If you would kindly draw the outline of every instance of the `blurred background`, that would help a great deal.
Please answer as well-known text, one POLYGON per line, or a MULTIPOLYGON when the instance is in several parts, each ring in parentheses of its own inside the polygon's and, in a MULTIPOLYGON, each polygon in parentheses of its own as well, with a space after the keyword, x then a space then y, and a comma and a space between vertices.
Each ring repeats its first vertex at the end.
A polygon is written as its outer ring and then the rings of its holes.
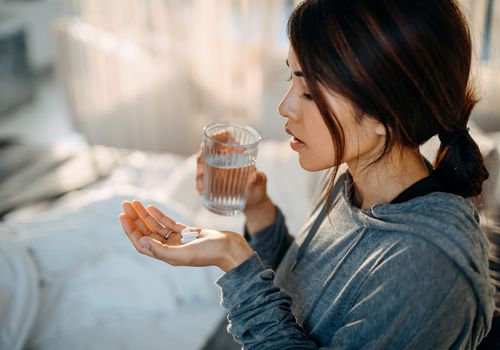
POLYGON ((283 138, 283 121, 277 116, 277 105, 286 88, 287 70, 284 61, 287 53, 286 20, 294 5, 294 0, 255 1, 195 0, 108 0, 37 0, 3 0, 0 4, 2 59, 0 65, 3 79, 0 110, 3 114, 0 126, 3 135, 17 133, 42 141, 77 132, 90 143, 129 148, 189 154, 196 150, 201 140, 203 126, 215 120, 242 120, 259 127, 265 138, 283 138))
MULTIPOLYGON (((125 238, 117 220, 122 201, 137 198, 157 206, 177 220, 193 226, 221 228, 242 232, 244 216, 222 217, 206 211, 194 189, 195 159, 193 155, 201 143, 203 125, 220 120, 240 120, 257 128, 264 138, 256 165, 268 175, 268 192, 285 214, 291 234, 299 232, 319 175, 303 172, 289 148, 277 107, 288 86, 286 21, 298 0, 0 0, 0 349, 167 349, 198 350, 223 349, 211 335, 224 316, 219 304, 220 294, 213 281, 221 274, 214 269, 174 268, 139 255, 125 238)), ((500 140, 500 0, 460 0, 471 26, 474 43, 473 81, 482 97, 471 118, 471 133, 478 144, 492 176, 485 184, 484 201, 478 205, 490 243, 490 272, 497 289, 497 311, 500 315, 500 185, 498 179, 500 140)), ((430 160, 438 144, 436 140, 422 151, 430 160)), ((498 337, 490 348, 499 349, 498 337)))
MULTIPOLYGON (((34 142, 52 141, 76 132, 90 143, 136 149, 189 154, 196 150, 201 140, 202 126, 216 120, 241 120, 256 126, 266 138, 284 138, 283 122, 277 113, 277 106, 287 87, 287 71, 284 61, 287 51, 286 20, 294 5, 294 0, 253 1, 244 0, 0 0, 0 135, 20 135, 34 142)), ((461 0, 470 20, 476 48, 475 82, 481 92, 482 100, 473 117, 484 130, 491 132, 500 131, 500 110, 498 103, 500 96, 500 5, 498 0, 461 0)))

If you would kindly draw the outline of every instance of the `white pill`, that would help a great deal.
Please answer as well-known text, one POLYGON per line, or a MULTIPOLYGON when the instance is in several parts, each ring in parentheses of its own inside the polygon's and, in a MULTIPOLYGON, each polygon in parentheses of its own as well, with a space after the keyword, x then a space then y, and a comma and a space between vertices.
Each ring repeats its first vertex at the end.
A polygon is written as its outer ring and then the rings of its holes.
POLYGON ((187 233, 191 233, 192 231, 188 228, 187 227, 181 231, 181 235, 182 233, 183 235, 187 233))
POLYGON ((188 233, 182 234, 182 238, 192 238, 190 237, 198 238, 198 233, 196 232, 192 232, 188 233))
POLYGON ((185 237, 181 238, 181 242, 182 244, 186 244, 193 241, 197 239, 196 237, 190 238, 183 238, 185 237))

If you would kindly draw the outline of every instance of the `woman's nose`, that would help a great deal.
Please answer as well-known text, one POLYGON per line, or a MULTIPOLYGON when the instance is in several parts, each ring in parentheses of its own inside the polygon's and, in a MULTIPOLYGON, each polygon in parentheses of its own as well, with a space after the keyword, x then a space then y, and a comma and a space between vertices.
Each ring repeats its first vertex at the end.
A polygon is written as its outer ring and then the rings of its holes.
POLYGON ((279 105, 278 110, 279 114, 283 117, 296 120, 298 118, 297 107, 290 93, 291 88, 283 98, 279 105))

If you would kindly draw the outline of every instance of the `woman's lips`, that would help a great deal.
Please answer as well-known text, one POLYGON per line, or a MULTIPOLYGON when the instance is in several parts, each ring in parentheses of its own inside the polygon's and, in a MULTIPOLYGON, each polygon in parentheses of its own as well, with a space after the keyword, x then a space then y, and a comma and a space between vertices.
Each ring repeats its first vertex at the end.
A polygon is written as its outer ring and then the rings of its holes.
POLYGON ((292 138, 302 143, 304 143, 302 140, 293 135, 292 134, 292 138))
POLYGON ((294 137, 293 136, 290 142, 290 147, 295 151, 299 150, 300 148, 305 147, 305 143, 304 143, 300 140, 294 137))
POLYGON ((301 140, 294 136, 294 134, 287 128, 285 128, 285 132, 292 136, 292 138, 290 142, 290 147, 294 150, 296 151, 301 148, 305 146, 305 143, 301 140))

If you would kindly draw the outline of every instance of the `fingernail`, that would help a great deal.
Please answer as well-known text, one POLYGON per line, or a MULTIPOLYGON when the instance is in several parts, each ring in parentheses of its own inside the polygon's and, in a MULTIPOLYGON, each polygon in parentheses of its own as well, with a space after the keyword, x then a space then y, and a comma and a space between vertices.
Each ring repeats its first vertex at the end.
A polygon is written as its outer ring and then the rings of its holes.
POLYGON ((139 242, 142 247, 143 248, 149 251, 150 251, 151 247, 150 243, 146 240, 144 239, 139 242))

